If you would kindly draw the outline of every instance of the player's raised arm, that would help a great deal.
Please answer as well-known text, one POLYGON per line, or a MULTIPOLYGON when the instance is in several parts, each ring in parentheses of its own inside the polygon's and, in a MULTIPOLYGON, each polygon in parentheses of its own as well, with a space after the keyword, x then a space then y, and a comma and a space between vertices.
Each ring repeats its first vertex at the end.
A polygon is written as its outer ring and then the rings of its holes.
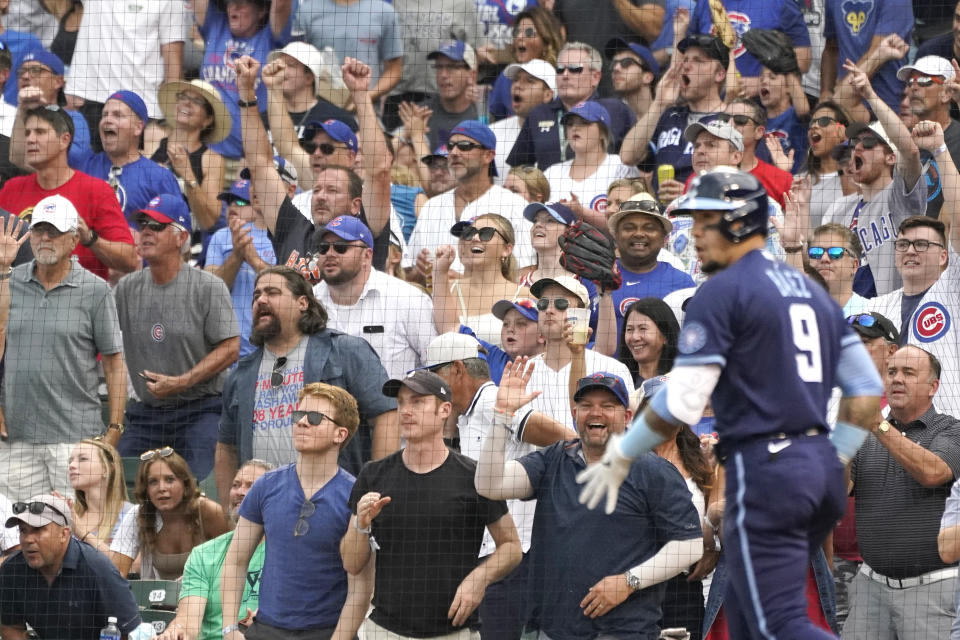
POLYGON ((843 345, 837 369, 837 382, 843 394, 840 404, 837 423, 831 437, 841 461, 845 464, 851 460, 864 442, 878 414, 880 397, 883 393, 883 383, 865 347, 858 338, 852 336, 843 345))

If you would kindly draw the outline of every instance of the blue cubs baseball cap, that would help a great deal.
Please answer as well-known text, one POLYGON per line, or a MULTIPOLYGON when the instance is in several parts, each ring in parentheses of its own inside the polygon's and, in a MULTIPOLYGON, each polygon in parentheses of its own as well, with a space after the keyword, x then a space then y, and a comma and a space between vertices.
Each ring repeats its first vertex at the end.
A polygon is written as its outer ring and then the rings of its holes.
POLYGON ((572 116, 578 116, 589 122, 595 122, 604 124, 608 131, 611 131, 612 125, 612 121, 607 109, 597 102, 591 101, 585 101, 576 105, 567 112, 561 119, 561 124, 567 125, 572 116))
POLYGON ((664 384, 668 380, 669 376, 665 374, 661 376, 657 376, 644 380, 640 387, 642 398, 650 400, 664 384))
POLYGON ((493 131, 488 126, 477 120, 466 120, 461 122, 449 132, 449 136, 462 135, 471 139, 480 144, 485 148, 491 150, 496 150, 496 137, 493 131))
POLYGON ((372 234, 368 227, 357 217, 346 215, 342 215, 331 220, 324 226, 319 229, 315 235, 316 238, 320 238, 327 233, 332 233, 344 240, 349 241, 361 241, 369 247, 373 249, 374 243, 372 234))
POLYGON ((44 49, 35 49, 26 53, 21 60, 19 65, 13 74, 15 79, 16 74, 20 67, 27 62, 36 62, 42 64, 47 67, 56 75, 62 76, 64 73, 64 65, 61 59, 56 55, 51 52, 44 49))
POLYGON ((611 59, 618 53, 622 51, 630 51, 639 57, 643 62, 646 69, 652 72, 655 78, 660 76, 660 67, 652 53, 648 48, 640 44, 628 42, 622 38, 617 37, 608 41, 605 46, 605 53, 606 57, 611 59))
POLYGON ((347 124, 341 121, 334 119, 328 119, 324 121, 311 121, 306 124, 300 140, 311 140, 319 130, 323 130, 331 139, 346 144, 351 151, 357 152, 359 147, 357 137, 347 124))
POLYGON ((570 208, 559 202, 546 204, 535 202, 526 206, 523 212, 523 217, 532 223, 540 211, 547 211, 553 219, 567 226, 574 224, 577 220, 577 216, 570 208))
POLYGON ((236 198, 244 200, 251 204, 252 200, 250 193, 250 180, 241 178, 235 181, 228 190, 220 193, 217 197, 218 200, 227 201, 236 198))
POLYGON ((188 207, 181 194, 160 194, 149 201, 146 207, 134 213, 135 222, 145 216, 155 221, 167 224, 176 224, 188 232, 192 231, 191 215, 188 207))
POLYGON ((515 310, 530 321, 536 322, 538 319, 538 312, 535 301, 528 298, 520 298, 515 301, 507 300, 501 300, 494 304, 492 308, 492 314, 498 319, 502 321, 509 310, 515 310))
POLYGON ((471 69, 475 69, 477 66, 476 54, 474 48, 469 44, 463 41, 457 40, 446 40, 436 49, 430 52, 427 56, 428 61, 442 55, 452 60, 465 63, 471 69))
POLYGON ((135 92, 127 90, 122 90, 112 93, 106 100, 117 100, 122 102, 128 106, 138 117, 145 125, 149 119, 147 107, 141 97, 135 92))
POLYGON ((594 389, 604 389, 613 393, 616 398, 622 403, 624 407, 629 407, 629 399, 627 390, 623 379, 618 375, 606 372, 598 372, 580 379, 577 384, 577 388, 574 395, 574 402, 579 401, 582 396, 587 392, 594 389))

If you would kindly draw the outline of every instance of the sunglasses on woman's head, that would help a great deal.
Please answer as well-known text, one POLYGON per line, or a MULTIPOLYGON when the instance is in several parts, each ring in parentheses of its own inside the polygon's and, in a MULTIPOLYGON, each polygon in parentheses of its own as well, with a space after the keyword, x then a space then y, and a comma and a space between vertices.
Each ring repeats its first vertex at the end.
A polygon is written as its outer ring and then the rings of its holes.
POLYGON ((169 446, 161 448, 147 451, 141 454, 140 457, 141 462, 145 462, 153 459, 157 457, 164 458, 171 456, 174 452, 173 448, 169 446))

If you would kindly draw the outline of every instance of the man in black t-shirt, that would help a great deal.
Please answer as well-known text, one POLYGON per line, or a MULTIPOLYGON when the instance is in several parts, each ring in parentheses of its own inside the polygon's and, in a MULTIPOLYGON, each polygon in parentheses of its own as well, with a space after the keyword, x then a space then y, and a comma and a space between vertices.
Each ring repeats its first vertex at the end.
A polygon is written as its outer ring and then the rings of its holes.
POLYGON ((371 560, 371 548, 376 549, 374 609, 362 626, 366 639, 388 638, 390 633, 419 638, 444 636, 476 622, 474 612, 482 600, 487 586, 509 574, 521 561, 521 544, 505 502, 480 498, 474 487, 475 461, 446 448, 442 435, 444 422, 452 412, 452 390, 440 376, 425 370, 415 370, 401 380, 389 380, 383 387, 384 395, 397 397, 402 434, 407 443, 406 449, 364 466, 351 493, 349 505, 354 514, 340 548, 346 570, 358 575, 371 560), (480 562, 478 557, 485 526, 496 543, 496 551, 480 562))

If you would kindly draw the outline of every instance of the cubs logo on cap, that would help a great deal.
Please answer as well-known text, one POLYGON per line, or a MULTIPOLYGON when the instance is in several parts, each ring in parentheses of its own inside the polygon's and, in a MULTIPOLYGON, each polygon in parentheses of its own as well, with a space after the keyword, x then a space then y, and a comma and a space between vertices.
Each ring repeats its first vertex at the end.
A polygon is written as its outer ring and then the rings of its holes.
POLYGON ((951 320, 949 313, 944 306, 937 302, 928 302, 921 306, 914 315, 913 322, 913 335, 919 341, 925 343, 933 342, 941 338, 950 330, 951 320))

